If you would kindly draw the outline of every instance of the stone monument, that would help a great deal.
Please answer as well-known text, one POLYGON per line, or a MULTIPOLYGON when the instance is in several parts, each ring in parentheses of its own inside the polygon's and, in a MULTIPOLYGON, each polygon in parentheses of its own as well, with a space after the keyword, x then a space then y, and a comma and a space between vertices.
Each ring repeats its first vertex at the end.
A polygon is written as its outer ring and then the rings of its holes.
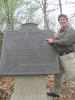
POLYGON ((4 38, 2 50, 1 58, 0 75, 15 75, 14 90, 14 92, 11 98, 11 100, 49 100, 47 99, 51 100, 51 98, 47 96, 46 91, 46 85, 45 78, 47 74, 55 74, 59 73, 58 55, 56 51, 54 46, 49 44, 46 40, 46 39, 50 37, 53 38, 53 36, 54 32, 50 30, 42 30, 38 29, 37 24, 29 23, 22 25, 21 29, 13 31, 9 31, 5 33, 4 38))

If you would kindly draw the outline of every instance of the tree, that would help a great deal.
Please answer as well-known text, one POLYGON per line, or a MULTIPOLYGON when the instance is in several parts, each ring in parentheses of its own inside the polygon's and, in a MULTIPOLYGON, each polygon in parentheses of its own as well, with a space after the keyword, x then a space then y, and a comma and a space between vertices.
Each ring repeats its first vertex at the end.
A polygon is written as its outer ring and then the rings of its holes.
POLYGON ((23 13, 24 14, 24 18, 22 17, 24 19, 25 23, 37 23, 39 22, 36 22, 35 17, 38 17, 36 16, 36 12, 39 8, 39 6, 37 5, 33 5, 35 4, 31 1, 27 1, 26 3, 25 1, 25 9, 23 13))
POLYGON ((8 30, 12 29, 13 31, 14 27, 14 16, 13 18, 14 14, 17 4, 17 0, 1 0, 1 5, 0 3, 1 7, 1 13, 4 13, 1 15, 3 15, 2 19, 3 18, 2 22, 5 24, 6 24, 6 30, 8 30))
POLYGON ((0 57, 1 55, 2 46, 3 40, 3 36, 4 36, 3 32, 0 31, 0 57))
MULTIPOLYGON (((33 0, 35 1, 39 4, 41 9, 42 9, 44 21, 44 29, 49 29, 50 28, 49 24, 51 20, 49 20, 50 14, 52 12, 58 9, 59 8, 54 6, 53 8, 52 5, 54 5, 54 1, 52 0, 53 1, 45 0, 40 0, 42 1, 38 0, 33 0)), ((52 15, 52 17, 53 17, 53 16, 52 15)), ((51 23, 52 23, 52 22, 51 21, 51 23)))
POLYGON ((59 0, 59 4, 60 10, 60 14, 62 14, 62 9, 61 0, 59 0))
POLYGON ((9 30, 13 30, 18 27, 19 27, 19 25, 23 24, 21 23, 25 21, 25 23, 33 22, 37 22, 33 20, 35 20, 35 15, 36 11, 40 8, 39 7, 38 5, 34 5, 33 2, 32 2, 29 0, 1 0, 0 5, 1 5, 0 8, 0 15, 1 13, 0 20, 1 27, 2 25, 3 27, 6 31, 9 30))

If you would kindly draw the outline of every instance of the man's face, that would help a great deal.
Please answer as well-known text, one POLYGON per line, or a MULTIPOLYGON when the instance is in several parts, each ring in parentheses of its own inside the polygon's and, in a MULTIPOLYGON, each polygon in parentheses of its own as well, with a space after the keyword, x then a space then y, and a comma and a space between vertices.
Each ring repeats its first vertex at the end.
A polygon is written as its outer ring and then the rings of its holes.
POLYGON ((66 18, 62 17, 60 17, 59 22, 60 25, 63 30, 67 25, 68 21, 67 22, 66 18))

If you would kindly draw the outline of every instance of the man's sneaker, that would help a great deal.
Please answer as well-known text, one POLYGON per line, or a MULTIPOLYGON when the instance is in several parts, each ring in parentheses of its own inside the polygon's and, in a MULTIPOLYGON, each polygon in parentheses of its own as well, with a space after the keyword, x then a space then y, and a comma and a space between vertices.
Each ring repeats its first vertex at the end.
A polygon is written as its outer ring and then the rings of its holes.
POLYGON ((47 95, 54 97, 56 97, 60 98, 60 95, 58 95, 52 92, 47 92, 47 95))

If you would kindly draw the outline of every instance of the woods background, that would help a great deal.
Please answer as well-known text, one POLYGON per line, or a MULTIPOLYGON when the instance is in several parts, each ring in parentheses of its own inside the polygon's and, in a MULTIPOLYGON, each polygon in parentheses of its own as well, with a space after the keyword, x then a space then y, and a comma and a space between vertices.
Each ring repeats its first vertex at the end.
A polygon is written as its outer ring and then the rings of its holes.
POLYGON ((12 30, 19 29, 23 23, 35 23, 39 25, 37 26, 41 29, 49 29, 54 30, 54 31, 59 29, 59 25, 57 21, 57 19, 58 15, 64 13, 65 15, 66 13, 69 19, 69 24, 73 26, 75 26, 75 1, 73 0, 0 0, 0 30, 4 32, 9 31, 7 30, 12 30))
MULTIPOLYGON (((57 20, 58 15, 63 13, 67 15, 69 19, 69 25, 73 26, 75 29, 75 0, 0 0, 0 55, 1 53, 2 43, 3 41, 3 37, 6 31, 13 30, 18 30, 21 26, 22 24, 27 23, 34 23, 38 24, 39 29, 50 29, 54 31, 58 31, 59 27, 57 20)), ((10 98, 14 90, 14 76, 0 76, 0 100, 10 100, 10 98)), ((63 81, 62 88, 63 93, 61 95, 61 100, 75 100, 75 89, 73 85, 69 82, 67 78, 66 77, 63 81)), ((46 80, 46 82, 47 90, 48 88, 51 92, 54 87, 54 75, 47 75, 46 80)))

